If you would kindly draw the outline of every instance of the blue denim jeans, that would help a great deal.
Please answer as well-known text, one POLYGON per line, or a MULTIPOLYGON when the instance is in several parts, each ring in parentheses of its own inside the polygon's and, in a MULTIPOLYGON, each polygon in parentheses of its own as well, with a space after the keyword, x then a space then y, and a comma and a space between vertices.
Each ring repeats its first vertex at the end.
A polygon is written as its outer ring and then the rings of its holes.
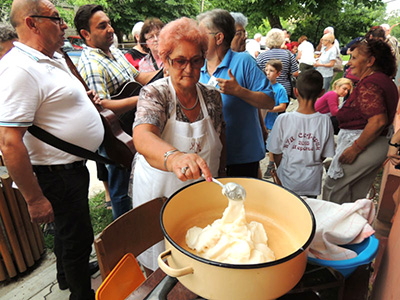
MULTIPOLYGON (((123 168, 110 164, 105 164, 108 171, 108 178, 109 190, 111 201, 113 218, 115 219, 128 211, 132 208, 132 201, 128 194, 129 183, 130 179, 130 170, 123 168)), ((101 155, 107 157, 104 147, 101 146, 99 150, 101 155)))
POLYGON ((71 294, 69 300, 95 300, 94 292, 91 288, 91 282, 89 272, 89 257, 92 249, 93 237, 93 231, 90 219, 88 200, 89 173, 86 167, 83 165, 74 169, 57 171, 52 171, 34 170, 38 179, 39 184, 44 194, 51 203, 54 212, 55 222, 55 229, 54 250, 57 261, 57 278, 67 281, 71 294))

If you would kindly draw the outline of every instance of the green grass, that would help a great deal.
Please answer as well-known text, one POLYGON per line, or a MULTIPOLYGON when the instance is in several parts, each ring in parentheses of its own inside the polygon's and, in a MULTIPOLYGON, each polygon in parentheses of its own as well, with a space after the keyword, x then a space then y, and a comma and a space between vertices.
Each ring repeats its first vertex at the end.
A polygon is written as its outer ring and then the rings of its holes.
MULTIPOLYGON (((106 193, 102 192, 97 194, 89 200, 89 206, 92 225, 93 227, 94 235, 96 235, 102 231, 105 227, 113 221, 112 210, 106 209, 104 204, 105 200, 105 194, 106 193)), ((45 244, 47 251, 53 251, 54 239, 53 235, 49 234, 44 235, 45 240, 45 244)))

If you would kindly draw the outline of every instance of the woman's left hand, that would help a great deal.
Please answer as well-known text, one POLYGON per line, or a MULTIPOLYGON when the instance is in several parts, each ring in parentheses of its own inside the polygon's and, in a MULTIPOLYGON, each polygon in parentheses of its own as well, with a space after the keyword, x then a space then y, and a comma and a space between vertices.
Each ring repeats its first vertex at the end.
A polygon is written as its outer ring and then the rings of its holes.
POLYGON ((342 154, 339 158, 339 162, 343 164, 352 164, 360 153, 360 151, 353 143, 353 145, 344 150, 342 154))

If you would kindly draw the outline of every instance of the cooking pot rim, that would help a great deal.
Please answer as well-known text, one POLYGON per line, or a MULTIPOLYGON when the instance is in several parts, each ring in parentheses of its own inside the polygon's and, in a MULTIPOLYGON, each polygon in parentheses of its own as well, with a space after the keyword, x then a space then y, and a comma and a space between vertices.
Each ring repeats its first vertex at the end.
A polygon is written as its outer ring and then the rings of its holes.
POLYGON ((282 186, 278 185, 273 182, 262 180, 257 178, 241 177, 239 178, 246 178, 254 180, 259 180, 271 184, 276 185, 292 194, 300 200, 305 206, 309 212, 312 220, 312 230, 310 235, 308 239, 303 246, 296 251, 289 255, 280 259, 274 261, 256 264, 232 264, 219 262, 206 259, 196 255, 186 250, 177 244, 167 233, 163 223, 163 217, 164 211, 169 202, 174 196, 184 189, 197 184, 204 182, 205 180, 196 181, 181 188, 171 195, 165 202, 162 207, 160 215, 160 222, 162 231, 165 238, 177 249, 184 254, 200 262, 211 265, 219 267, 238 269, 251 269, 262 268, 279 264, 283 263, 290 260, 299 255, 306 250, 311 243, 314 237, 316 229, 316 223, 314 215, 311 209, 305 201, 299 196, 290 190, 282 186))

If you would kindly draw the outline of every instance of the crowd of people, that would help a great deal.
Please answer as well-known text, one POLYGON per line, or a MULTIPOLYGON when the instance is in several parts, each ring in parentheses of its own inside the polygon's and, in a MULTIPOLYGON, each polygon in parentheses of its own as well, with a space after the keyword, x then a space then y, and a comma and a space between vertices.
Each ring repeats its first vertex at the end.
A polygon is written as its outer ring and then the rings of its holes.
MULTIPOLYGON (((14 0, 10 18, 12 26, 0 26, 0 107, 0 148, 9 172, 25 198, 33 222, 55 224, 55 252, 57 259, 57 278, 60 289, 70 289, 72 299, 95 299, 90 283, 89 257, 93 240, 93 232, 89 217, 88 198, 89 177, 84 158, 64 152, 33 136, 28 129, 33 124, 64 140, 109 158, 103 142, 104 130, 100 116, 86 96, 91 95, 95 103, 117 115, 130 114, 134 120, 126 134, 133 140, 136 151, 131 168, 106 163, 102 181, 108 182, 113 214, 115 219, 131 209, 160 196, 169 197, 180 188, 199 180, 212 181, 212 177, 242 177, 261 178, 260 163, 268 150, 269 164, 265 175, 269 177, 275 168, 283 186, 302 196, 318 198, 338 203, 351 202, 365 197, 379 169, 388 154, 395 165, 400 162, 398 132, 390 142, 391 127, 399 98, 393 79, 397 70, 395 42, 382 27, 376 28, 346 47, 346 53, 351 55, 344 78, 336 80, 329 91, 341 52, 332 27, 325 28, 320 45, 314 47, 303 34, 296 42, 290 42, 290 33, 280 29, 271 29, 266 36, 266 51, 256 44, 263 38, 257 33, 254 42, 247 44, 247 19, 243 14, 216 9, 199 14, 196 20, 183 17, 165 24, 160 19, 150 18, 136 24, 131 31, 137 44, 125 54, 113 45, 114 30, 102 6, 93 4, 83 5, 77 10, 74 20, 75 27, 85 43, 77 68, 89 91, 73 76, 59 50, 62 45, 67 26, 54 5, 47 0, 14 0), (142 85, 139 95, 113 98, 125 84, 135 80, 142 85), (322 184, 323 162, 326 157, 333 157, 324 186, 322 184), (296 98, 299 106, 295 112, 285 112, 289 101, 296 98), (153 80, 158 73, 164 78, 153 80), (338 133, 336 146, 333 138, 338 133), (298 79, 293 87, 293 77, 298 79)), ((164 247, 161 243, 137 257, 149 273, 157 268, 156 257, 164 247)))

